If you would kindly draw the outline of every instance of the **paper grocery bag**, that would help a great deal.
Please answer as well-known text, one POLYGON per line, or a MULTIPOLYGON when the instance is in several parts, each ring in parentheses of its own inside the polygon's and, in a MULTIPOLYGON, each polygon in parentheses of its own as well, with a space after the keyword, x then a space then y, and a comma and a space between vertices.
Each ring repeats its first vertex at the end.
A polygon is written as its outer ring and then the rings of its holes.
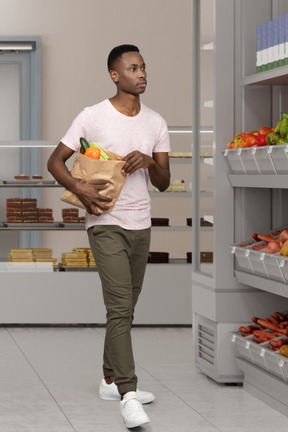
MULTIPOLYGON (((109 209, 104 211, 99 209, 100 213, 108 212, 113 209, 124 184, 126 178, 121 171, 125 163, 120 156, 105 149, 106 154, 112 159, 109 160, 93 159, 84 155, 79 151, 75 157, 71 173, 74 178, 81 182, 93 184, 105 184, 109 182, 109 186, 104 190, 100 192, 103 196, 105 196, 112 198, 112 202, 108 203, 109 209)), ((80 208, 85 209, 85 207, 79 199, 72 192, 65 190, 60 199, 65 202, 80 208)))

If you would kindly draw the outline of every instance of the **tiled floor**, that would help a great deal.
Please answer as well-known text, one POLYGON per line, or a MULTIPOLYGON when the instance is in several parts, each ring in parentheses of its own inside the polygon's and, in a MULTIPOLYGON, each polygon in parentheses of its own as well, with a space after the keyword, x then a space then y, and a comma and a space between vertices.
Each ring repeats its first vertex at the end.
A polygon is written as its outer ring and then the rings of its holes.
MULTIPOLYGON (((101 363, 103 340, 105 329, 96 327, 52 327, 36 328, 9 327, 0 329, 0 432, 120 432, 127 431, 120 414, 118 401, 103 401, 98 398, 98 385, 102 376, 101 363)), ((134 350, 140 389, 152 391, 156 396, 155 402, 144 407, 151 420, 151 424, 131 430, 137 432, 268 432, 287 429, 288 419, 243 390, 241 386, 228 386, 217 384, 200 372, 195 366, 192 339, 192 332, 190 328, 133 328, 134 350)))

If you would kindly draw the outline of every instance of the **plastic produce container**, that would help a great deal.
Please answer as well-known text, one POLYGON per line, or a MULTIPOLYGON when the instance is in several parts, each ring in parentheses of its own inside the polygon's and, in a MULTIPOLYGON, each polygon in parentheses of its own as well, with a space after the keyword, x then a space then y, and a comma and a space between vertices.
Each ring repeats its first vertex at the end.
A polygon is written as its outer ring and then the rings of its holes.
POLYGON ((252 148, 245 148, 241 149, 240 155, 245 171, 246 174, 260 174, 260 170, 257 161, 255 157, 256 149, 256 147, 252 148))
MULTIPOLYGON (((286 284, 288 284, 288 257, 285 257, 280 255, 279 258, 279 267, 281 268, 284 279, 286 284)), ((287 293, 288 291, 288 285, 287 287, 287 293)))
POLYGON ((285 357, 280 354, 276 351, 274 351, 270 349, 266 349, 265 355, 269 372, 274 375, 275 375, 285 381, 287 381, 288 380, 287 373, 287 364, 286 367, 286 371, 285 373, 284 371, 285 357), (286 376, 285 375, 286 372, 286 376))
POLYGON ((251 250, 247 247, 232 246, 232 248, 231 253, 235 255, 236 265, 237 269, 242 270, 246 271, 244 272, 254 273, 252 265, 250 259, 250 254, 251 250))
POLYGON ((276 169, 273 162, 271 155, 273 146, 265 146, 261 147, 256 147, 254 148, 255 152, 255 158, 256 160, 261 174, 276 174, 276 169))
POLYGON ((279 145, 271 146, 272 148, 271 156, 276 170, 277 174, 287 174, 288 172, 288 144, 282 144, 284 145, 279 145))
POLYGON ((265 355, 266 352, 268 347, 268 342, 258 343, 252 341, 249 347, 253 362, 255 364, 263 369, 268 370, 268 367, 265 355))
POLYGON ((257 275, 261 276, 268 277, 268 273, 265 264, 265 254, 260 251, 256 251, 252 249, 250 249, 249 256, 250 261, 253 272, 257 275))
POLYGON ((231 169, 232 173, 239 174, 246 174, 246 172, 242 161, 241 154, 242 150, 241 148, 239 149, 225 149, 224 152, 224 156, 226 159, 231 169))
POLYGON ((231 341, 235 344, 236 351, 241 357, 253 363, 253 359, 251 351, 251 345, 253 337, 253 335, 246 336, 246 337, 242 336, 240 332, 233 332, 231 341))
POLYGON ((280 266, 281 256, 278 252, 274 254, 265 254, 264 259, 265 266, 267 270, 268 277, 271 279, 279 281, 285 283, 285 278, 281 267, 280 266))

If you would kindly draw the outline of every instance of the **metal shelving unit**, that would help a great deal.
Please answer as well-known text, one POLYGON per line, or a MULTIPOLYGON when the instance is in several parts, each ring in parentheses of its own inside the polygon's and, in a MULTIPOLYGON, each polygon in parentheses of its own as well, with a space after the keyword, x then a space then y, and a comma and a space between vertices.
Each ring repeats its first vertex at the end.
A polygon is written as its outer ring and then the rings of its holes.
MULTIPOLYGON (((288 222, 287 197, 288 172, 277 173, 273 170, 266 174, 259 172, 255 163, 255 173, 249 172, 250 164, 247 171, 242 163, 238 164, 239 172, 232 172, 222 151, 238 131, 247 132, 265 126, 274 126, 283 112, 288 112, 287 86, 288 82, 288 68, 286 67, 256 74, 256 26, 272 18, 271 14, 280 15, 288 12, 285 2, 253 0, 220 0, 215 3, 215 46, 214 69, 215 89, 214 102, 215 142, 214 165, 214 244, 218 246, 214 251, 215 256, 214 271, 210 278, 202 274, 199 268, 193 268, 192 279, 192 304, 196 341, 196 363, 203 372, 218 382, 244 382, 244 388, 282 412, 283 404, 275 395, 288 390, 287 383, 265 371, 265 384, 263 374, 255 364, 235 360, 235 355, 231 341, 231 335, 240 325, 251 322, 252 315, 265 317, 278 310, 288 311, 288 289, 286 283, 240 270, 235 267, 231 246, 249 238, 253 232, 267 232, 288 222), (223 15, 228 18, 223 32, 223 15)), ((193 205, 197 205, 201 191, 193 189, 193 205)), ((283 409, 287 416, 287 406, 283 409)))

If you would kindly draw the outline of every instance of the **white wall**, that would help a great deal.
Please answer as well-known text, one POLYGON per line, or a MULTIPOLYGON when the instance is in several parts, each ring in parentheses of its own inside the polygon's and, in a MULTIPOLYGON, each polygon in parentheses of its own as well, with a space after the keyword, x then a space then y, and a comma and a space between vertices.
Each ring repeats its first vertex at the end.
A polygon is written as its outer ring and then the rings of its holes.
MULTIPOLYGON (((0 0, 0 31, 2 35, 21 36, 29 35, 42 36, 42 139, 47 140, 59 141, 64 134, 75 116, 86 106, 91 105, 113 95, 115 91, 114 85, 110 79, 106 66, 107 56, 114 46, 124 43, 130 43, 138 45, 147 65, 148 85, 146 92, 142 97, 143 102, 160 113, 166 120, 169 126, 191 126, 192 91, 191 87, 192 27, 192 0, 147 0, 141 3, 129 0, 0 0)), ((187 199, 181 202, 177 199, 153 201, 152 217, 168 217, 177 224, 185 223, 187 217, 191 217, 191 201, 187 199)), ((61 251, 68 251, 74 246, 87 246, 87 233, 58 233, 45 232, 43 236, 44 246, 53 248, 56 256, 60 257, 61 251)), ((167 250, 175 257, 185 257, 186 252, 191 250, 191 235, 177 233, 177 238, 155 234, 151 247, 155 250, 167 250)), ((55 220, 61 220, 59 192, 44 190, 42 206, 53 207, 55 220)), ((209 42, 213 33, 210 0, 203 0, 203 7, 207 12, 203 13, 201 24, 209 42)), ((190 151, 191 136, 171 136, 172 151, 190 151)), ((208 67, 202 67, 204 85, 202 95, 204 100, 210 99, 207 83, 211 82, 212 70, 208 67)), ((186 171, 178 173, 174 165, 171 176, 172 181, 181 176, 188 184, 191 180, 191 173, 186 171)), ((202 108, 201 115, 204 125, 211 125, 211 110, 202 108)), ((43 169, 49 153, 43 153, 43 169)))
POLYGON ((141 3, 129 0, 0 0, 0 31, 2 35, 36 35, 42 37, 43 61, 43 140, 57 140, 63 136, 75 115, 85 106, 90 105, 114 94, 114 85, 110 80, 106 66, 107 55, 114 46, 124 43, 130 43, 138 45, 147 64, 148 74, 148 84, 147 93, 143 98, 144 102, 162 114, 170 125, 191 125, 191 0, 147 0, 141 3))

